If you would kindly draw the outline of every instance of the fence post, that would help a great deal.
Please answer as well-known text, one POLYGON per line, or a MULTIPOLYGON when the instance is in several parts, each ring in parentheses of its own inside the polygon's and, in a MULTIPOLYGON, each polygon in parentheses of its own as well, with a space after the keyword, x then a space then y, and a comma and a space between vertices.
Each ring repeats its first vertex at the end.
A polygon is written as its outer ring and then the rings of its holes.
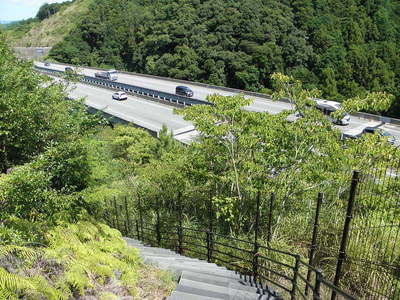
POLYGON ((118 221, 119 217, 118 209, 117 207, 116 196, 114 196, 114 205, 115 215, 116 225, 116 229, 120 230, 118 229, 120 229, 119 226, 119 219, 118 221))
POLYGON ((124 200, 125 204, 126 220, 126 233, 128 236, 131 232, 130 227, 131 229, 131 224, 129 215, 128 204, 127 197, 126 195, 124 200))
POLYGON ((182 207, 181 192, 179 192, 178 195, 178 226, 177 230, 178 236, 178 253, 182 255, 183 253, 183 234, 182 221, 183 215, 182 211, 182 207))
MULTIPOLYGON (((313 267, 315 252, 317 248, 317 238, 318 234, 319 220, 320 210, 323 199, 323 193, 319 192, 318 194, 315 215, 313 230, 312 239, 309 255, 309 265, 313 267)), ((312 270, 308 267, 307 276, 307 281, 310 282, 311 278, 311 274, 312 270)), ((306 283, 305 288, 305 295, 308 295, 308 286, 306 283)))
POLYGON ((157 244, 159 248, 161 245, 161 240, 160 223, 160 207, 159 200, 157 197, 156 204, 156 226, 157 244))
POLYGON ((270 244, 272 237, 272 219, 273 203, 275 199, 275 194, 273 193, 272 192, 270 198, 269 213, 268 222, 268 226, 267 231, 268 229, 267 236, 267 244, 269 248, 270 244))
POLYGON ((213 212, 212 208, 213 208, 212 204, 212 200, 213 196, 211 191, 210 190, 209 201, 209 206, 208 204, 209 209, 208 214, 209 212, 209 226, 207 234, 207 258, 208 262, 211 262, 212 261, 213 253, 213 212))
MULTIPOLYGON (((349 198, 347 208, 346 217, 343 230, 340 248, 338 258, 335 274, 335 277, 333 283, 336 286, 338 286, 342 274, 341 273, 343 263, 346 257, 346 251, 351 222, 353 215, 354 202, 356 194, 358 182, 359 182, 359 171, 354 171, 352 177, 349 198)), ((337 291, 333 290, 331 296, 331 300, 336 300, 336 292, 337 291)))
MULTIPOLYGON (((109 220, 107 215, 107 211, 105 210, 104 209, 103 216, 104 220, 106 221, 109 226, 109 220)), ((104 196, 103 200, 104 204, 106 204, 106 199, 104 196)), ((103 206, 106 207, 105 205, 103 206)))
POLYGON ((131 221, 129 216, 128 201, 127 197, 125 195, 125 205, 126 221, 126 233, 127 235, 131 233, 131 225, 132 227, 131 221))
POLYGON ((315 285, 313 291, 313 300, 320 300, 322 299, 320 294, 320 290, 321 284, 322 274, 321 270, 318 269, 316 272, 315 285))
POLYGON ((109 205, 111 214, 110 212, 110 221, 113 228, 115 228, 116 227, 115 222, 115 210, 113 214, 112 211, 114 210, 113 207, 113 202, 110 198, 109 200, 109 205))
POLYGON ((297 281, 299 269, 300 261, 300 257, 299 255, 295 255, 295 265, 293 269, 292 289, 291 292, 291 300, 295 300, 296 298, 297 281))
MULTIPOLYGON (((123 216, 123 206, 122 204, 118 204, 118 208, 119 216, 121 219, 120 229, 119 229, 121 232, 121 234, 123 229, 124 231, 126 227, 125 220, 123 216)), ((121 200, 122 202, 122 197, 121 200)))
MULTIPOLYGON (((105 212, 104 216, 106 220, 108 225, 111 226, 112 226, 112 217, 109 211, 111 210, 105 210, 105 212)), ((110 207, 110 205, 108 200, 105 196, 104 198, 104 205, 105 203, 104 207, 110 207)))
POLYGON ((134 223, 136 223, 136 227, 137 239, 140 240, 140 235, 139 226, 139 222, 138 218, 136 218, 136 222, 134 223))
POLYGON ((144 239, 143 222, 142 207, 141 202, 141 198, 139 194, 138 195, 138 208, 139 212, 140 226, 140 231, 141 239, 144 243, 145 240, 144 239))
POLYGON ((258 242, 259 228, 260 208, 260 200, 261 194, 260 189, 257 194, 256 207, 255 225, 254 232, 254 238, 253 259, 253 280, 255 284, 256 286, 257 284, 258 270, 258 256, 259 246, 258 242))
POLYGON ((206 236, 207 252, 207 262, 209 262, 210 263, 212 259, 211 256, 211 241, 210 232, 208 229, 206 232, 206 236))

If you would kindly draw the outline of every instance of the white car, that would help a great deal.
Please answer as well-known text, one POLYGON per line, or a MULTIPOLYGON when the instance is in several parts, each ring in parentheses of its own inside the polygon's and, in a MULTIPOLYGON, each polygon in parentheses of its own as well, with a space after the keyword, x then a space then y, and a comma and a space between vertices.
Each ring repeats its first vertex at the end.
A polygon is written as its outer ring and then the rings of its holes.
POLYGON ((117 92, 112 95, 112 99, 119 100, 126 100, 127 98, 127 94, 124 92, 117 92))

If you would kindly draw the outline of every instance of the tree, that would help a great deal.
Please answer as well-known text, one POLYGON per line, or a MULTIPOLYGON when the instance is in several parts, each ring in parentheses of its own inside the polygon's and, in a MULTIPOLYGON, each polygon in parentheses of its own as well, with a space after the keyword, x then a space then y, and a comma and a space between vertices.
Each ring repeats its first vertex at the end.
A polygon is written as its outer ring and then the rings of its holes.
POLYGON ((52 3, 50 4, 46 3, 42 5, 39 9, 38 13, 36 14, 36 18, 42 21, 45 19, 46 19, 55 14, 63 8, 67 6, 74 1, 64 1, 66 2, 58 3, 52 3))
MULTIPOLYGON (((247 111, 242 108, 252 101, 239 95, 228 97, 214 95, 207 98, 214 105, 208 106, 193 106, 178 112, 187 120, 193 122, 201 137, 198 143, 194 143, 191 148, 194 159, 188 176, 194 178, 192 184, 201 186, 205 189, 213 190, 217 195, 215 205, 221 209, 226 206, 220 214, 227 218, 230 228, 235 230, 250 220, 246 219, 245 213, 254 199, 255 190, 275 191, 281 199, 278 210, 280 215, 279 220, 297 209, 305 209, 303 200, 299 200, 299 195, 315 194, 319 190, 341 190, 348 185, 349 170, 356 168, 362 170, 370 168, 376 161, 360 156, 360 148, 370 149, 383 162, 391 146, 383 143, 378 146, 370 139, 365 139, 355 142, 346 142, 345 149, 340 137, 340 133, 322 113, 315 109, 315 102, 311 99, 319 97, 321 92, 315 89, 308 90, 303 87, 302 83, 289 76, 277 73, 272 76, 276 91, 273 95, 274 99, 289 98, 293 108, 275 115, 247 111), (295 113, 302 117, 294 118, 295 113)), ((391 96, 384 93, 372 93, 364 98, 348 99, 342 105, 353 112, 358 109, 386 109, 390 102, 391 96)))
POLYGON ((26 162, 34 156, 43 152, 46 148, 54 143, 70 140, 81 136, 98 124, 100 120, 96 117, 92 117, 87 114, 82 103, 65 100, 66 96, 63 85, 54 83, 46 76, 41 75, 33 70, 31 63, 18 60, 7 46, 3 34, 0 38, 0 117, 0 169, 2 173, 12 166, 26 162))

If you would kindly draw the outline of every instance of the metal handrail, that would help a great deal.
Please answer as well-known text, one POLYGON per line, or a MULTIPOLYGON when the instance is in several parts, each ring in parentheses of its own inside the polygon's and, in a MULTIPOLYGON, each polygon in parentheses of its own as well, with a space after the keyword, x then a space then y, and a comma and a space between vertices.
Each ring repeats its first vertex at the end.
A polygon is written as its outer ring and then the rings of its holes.
MULTIPOLYGON (((181 222, 171 224, 163 222, 158 219, 156 225, 151 222, 144 222, 140 218, 141 226, 137 225, 137 235, 139 239, 150 241, 158 246, 162 245, 162 241, 173 241, 173 243, 167 246, 181 254, 185 251, 203 257, 207 257, 207 262, 219 262, 229 269, 238 270, 244 276, 245 280, 249 279, 252 284, 258 282, 262 285, 262 281, 271 283, 283 291, 289 293, 292 300, 301 298, 304 299, 322 299, 320 295, 320 289, 322 285, 328 288, 331 292, 349 300, 357 299, 341 289, 323 277, 322 272, 317 268, 301 259, 299 255, 266 246, 259 245, 257 239, 257 234, 253 242, 238 238, 229 236, 214 232, 212 226, 207 230, 183 226, 181 222), (294 264, 281 262, 267 255, 272 253, 276 253, 285 255, 287 259, 294 259, 294 264), (250 247, 246 249, 236 245, 236 243, 244 243, 250 247), (290 273, 286 274, 280 270, 285 267, 290 273), (301 274, 307 271, 307 278, 301 274), (200 233, 197 235, 190 234, 191 232, 200 233), (315 283, 309 280, 315 277, 315 283), (264 249, 267 253, 259 253, 264 249), (308 295, 311 289, 313 295, 308 295), (314 277, 309 274, 315 273, 314 277), (207 250, 202 253, 202 249, 207 250), (273 263, 272 267, 269 263, 273 263)), ((118 211, 116 209, 117 218, 114 220, 117 228, 119 224, 118 219, 118 211)))
POLYGON ((221 251, 217 249, 214 249, 214 251, 223 255, 234 258, 238 259, 239 261, 246 262, 251 264, 252 262, 253 261, 240 257, 239 257, 235 255, 221 251))
POLYGON ((246 252, 252 254, 253 254, 253 251, 240 248, 233 246, 220 243, 221 242, 214 241, 214 243, 222 246, 237 250, 246 252))
POLYGON ((264 280, 272 283, 280 288, 285 291, 290 293, 291 291, 290 289, 275 281, 270 278, 267 277, 263 275, 259 275, 259 277, 263 278, 264 280))

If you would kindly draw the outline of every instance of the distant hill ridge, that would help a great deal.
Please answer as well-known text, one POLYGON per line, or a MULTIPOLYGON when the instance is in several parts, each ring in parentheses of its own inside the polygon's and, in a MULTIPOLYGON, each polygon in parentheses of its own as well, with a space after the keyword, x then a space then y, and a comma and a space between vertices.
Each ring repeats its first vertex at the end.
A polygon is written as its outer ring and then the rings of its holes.
POLYGON ((33 18, 13 23, 9 26, 7 32, 9 38, 14 46, 25 47, 29 47, 46 46, 50 47, 62 41, 65 36, 69 34, 72 29, 76 27, 76 26, 85 15, 88 9, 88 5, 94 0, 77 0, 73 1, 65 1, 64 4, 59 11, 40 21, 38 18, 33 18))
POLYGON ((12 30, 8 30, 14 41, 13 46, 54 46, 49 54, 52 59, 62 62, 92 66, 110 67, 131 71, 267 93, 272 89, 271 73, 283 72, 303 82, 307 88, 319 88, 322 92, 321 97, 339 101, 369 91, 385 91, 394 95, 396 100, 386 115, 400 118, 400 2, 396 0, 349 0, 342 2, 331 0, 173 0, 76 0, 64 5, 62 9, 41 22, 26 23, 27 30, 18 37, 12 30))

